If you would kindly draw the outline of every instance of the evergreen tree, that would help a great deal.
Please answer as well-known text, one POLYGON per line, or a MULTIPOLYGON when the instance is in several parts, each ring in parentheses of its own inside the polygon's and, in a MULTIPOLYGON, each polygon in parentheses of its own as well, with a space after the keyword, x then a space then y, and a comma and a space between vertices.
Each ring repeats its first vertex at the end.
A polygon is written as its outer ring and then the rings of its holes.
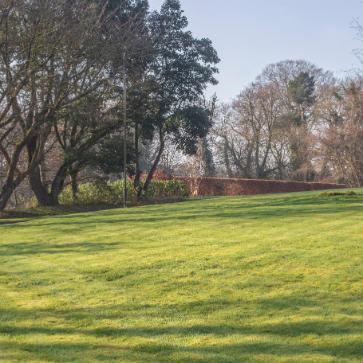
POLYGON ((187 30, 188 22, 182 11, 179 0, 166 0, 162 6, 160 12, 152 13, 149 20, 150 33, 153 40, 153 50, 148 64, 141 76, 143 81, 144 99, 146 93, 147 104, 143 103, 145 111, 141 117, 133 120, 135 127, 135 149, 138 150, 140 142, 146 138, 157 140, 158 146, 154 160, 144 183, 140 183, 140 170, 136 170, 135 185, 139 195, 145 193, 154 175, 165 147, 165 139, 168 135, 180 150, 188 154, 194 154, 197 150, 198 139, 206 136, 212 124, 207 109, 201 105, 201 99, 208 84, 216 84, 217 82, 214 76, 217 71, 216 64, 220 61, 210 39, 197 39, 187 30), (143 130, 149 130, 146 135, 143 130))
POLYGON ((297 126, 301 126, 306 122, 307 118, 307 112, 310 108, 315 102, 315 80, 314 76, 306 72, 301 72, 295 79, 291 80, 288 84, 288 96, 290 100, 292 108, 292 112, 293 120, 297 126))
POLYGON ((294 131, 292 135, 292 141, 290 145, 290 149, 291 165, 293 173, 297 174, 296 176, 300 178, 299 174, 304 174, 304 179, 309 180, 313 177, 311 164, 311 160, 307 160, 306 146, 306 139, 308 138, 307 129, 307 123, 311 114, 311 109, 316 100, 315 95, 315 78, 307 72, 301 72, 298 76, 289 82, 287 92, 289 98, 291 109, 289 117, 293 127, 294 131))

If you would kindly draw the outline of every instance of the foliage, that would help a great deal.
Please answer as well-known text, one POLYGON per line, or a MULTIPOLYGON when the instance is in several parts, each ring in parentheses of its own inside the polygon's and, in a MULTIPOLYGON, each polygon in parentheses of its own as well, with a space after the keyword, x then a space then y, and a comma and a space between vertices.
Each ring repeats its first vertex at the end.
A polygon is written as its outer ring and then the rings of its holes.
POLYGON ((1 341, 0 360, 7 362, 239 362, 335 362, 346 363, 361 362, 363 354, 362 307, 363 281, 363 245, 361 232, 363 228, 363 197, 334 199, 317 198, 320 192, 249 197, 217 198, 164 205, 155 205, 126 210, 121 209, 32 219, 26 218, 17 224, 1 224, 0 245, 0 331, 1 341))
POLYGON ((320 194, 320 196, 325 197, 345 196, 358 196, 358 194, 354 191, 340 192, 342 191, 334 191, 332 192, 324 192, 320 194))
MULTIPOLYGON (((118 205, 122 204, 124 187, 123 180, 119 180, 111 182, 85 183, 79 185, 79 189, 76 201, 73 200, 72 192, 70 187, 65 188, 60 197, 61 204, 71 204, 75 203, 83 205, 92 204, 101 204, 118 205)), ((146 196, 146 198, 159 200, 165 198, 183 198, 187 196, 186 186, 184 182, 177 180, 153 180, 148 189, 146 196)), ((136 197, 136 192, 133 186, 133 182, 130 180, 127 181, 127 193, 129 201, 134 201, 136 197)))
POLYGON ((216 67, 219 61, 217 53, 209 39, 198 39, 187 29, 188 21, 178 0, 165 0, 160 11, 151 13, 149 19, 149 27, 154 46, 152 55, 143 72, 134 83, 142 84, 141 89, 146 90, 146 98, 144 93, 136 93, 132 100, 132 92, 130 102, 134 104, 141 98, 146 108, 142 115, 136 115, 132 119, 135 131, 135 154, 138 160, 140 159, 139 144, 147 138, 157 142, 158 146, 146 179, 144 183, 138 182, 141 173, 139 160, 136 164, 135 186, 139 196, 145 194, 157 168, 165 148, 165 140, 168 135, 177 147, 188 155, 196 153, 198 138, 206 136, 211 126, 208 110, 201 105, 204 92, 209 84, 217 84, 215 74, 219 71, 216 67), (143 129, 148 130, 147 134, 143 133, 143 129))
MULTIPOLYGON (((123 158, 124 154, 123 135, 115 133, 101 141, 94 152, 90 160, 89 164, 96 169, 100 169, 104 173, 107 175, 111 174, 122 175, 124 168, 124 162, 123 158)), ((135 162, 134 150, 131 141, 127 139, 126 141, 127 155, 126 159, 128 164, 127 165, 127 172, 130 176, 134 174, 133 166, 135 162)))
POLYGON ((324 93, 322 98, 323 102, 320 112, 320 116, 323 121, 323 126, 325 130, 320 140, 321 141, 324 164, 324 170, 329 176, 329 173, 333 174, 336 179, 351 186, 359 186, 363 185, 363 162, 362 158, 363 148, 363 81, 362 77, 356 77, 345 82, 331 85, 324 93))
POLYGON ((315 94, 315 79, 314 75, 311 75, 307 72, 301 72, 293 79, 288 83, 287 92, 290 100, 298 106, 305 107, 311 106, 315 103, 316 99, 315 94))
POLYGON ((257 78, 238 95, 232 103, 219 108, 213 132, 216 137, 215 141, 219 159, 229 177, 237 176, 262 179, 293 179, 303 181, 313 181, 316 174, 312 164, 316 157, 316 149, 318 149, 317 134, 321 121, 316 112, 321 90, 332 82, 332 77, 329 72, 325 72, 309 62, 290 60, 268 65, 257 78))
POLYGON ((0 190, 0 210, 5 208, 15 189, 26 179, 40 206, 58 205, 60 195, 68 179, 72 180, 73 190, 77 191, 77 175, 88 166, 97 166, 107 173, 121 170, 124 153, 112 137, 119 134, 123 110, 127 111, 127 135, 129 147, 126 156, 129 174, 135 174, 135 187, 139 196, 145 196, 164 149, 165 138, 168 134, 180 149, 189 154, 195 152, 198 138, 206 136, 211 125, 207 112, 200 102, 207 85, 216 83, 218 56, 209 39, 198 39, 187 29, 188 23, 178 0, 165 0, 160 11, 149 11, 148 0, 73 0, 43 0, 15 1, 5 0, 0 3, 0 149, 0 163, 5 170, 0 190), (158 140, 160 144, 146 179, 141 184, 140 148, 152 140, 158 140), (122 98, 127 88, 127 100, 122 98))
MULTIPOLYGON (((116 107, 120 102, 118 88, 120 81, 119 61, 125 47, 132 49, 144 35, 138 28, 144 19, 147 3, 142 0, 87 1, 81 0, 8 1, 0 1, 0 163, 4 165, 5 179, 0 188, 0 209, 4 209, 15 188, 27 178, 40 205, 56 205, 67 176, 74 174, 83 167, 93 146, 120 125, 116 107), (46 175, 41 164, 47 164, 51 172, 46 175)), ((131 49, 128 56, 133 57, 131 49)))

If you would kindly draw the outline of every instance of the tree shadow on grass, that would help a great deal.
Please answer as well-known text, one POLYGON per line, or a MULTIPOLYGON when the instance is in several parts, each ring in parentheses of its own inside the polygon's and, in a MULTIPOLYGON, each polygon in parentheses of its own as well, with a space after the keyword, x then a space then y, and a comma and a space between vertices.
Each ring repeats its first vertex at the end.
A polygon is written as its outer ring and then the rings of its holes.
POLYGON ((262 219, 267 221, 272 218, 295 218, 308 217, 314 215, 322 215, 342 213, 352 215, 363 210, 363 197, 338 197, 330 198, 313 195, 309 196, 275 196, 265 199, 258 198, 254 199, 233 197, 229 198, 214 198, 212 204, 197 201, 175 204, 171 207, 163 205, 152 207, 152 211, 138 208, 125 211, 111 210, 101 211, 94 214, 86 214, 55 216, 44 222, 40 220, 31 225, 24 223, 8 225, 7 228, 25 229, 31 227, 65 227, 65 232, 69 232, 66 227, 81 226, 125 224, 137 224, 174 223, 195 220, 234 219, 241 220, 262 219))
POLYGON ((119 248, 119 243, 115 242, 71 242, 67 243, 31 242, 20 242, 16 243, 5 243, 0 244, 0 256, 18 256, 27 255, 50 254, 55 254, 82 253, 80 254, 89 253, 96 253, 102 251, 110 250, 115 248, 119 248))
MULTIPOLYGON (((0 333, 3 337, 0 346, 0 351, 24 351, 32 353, 36 359, 46 356, 56 361, 70 361, 78 359, 83 353, 97 357, 96 361, 109 361, 120 359, 151 359, 156 362, 160 359, 166 361, 175 353, 188 356, 184 361, 194 361, 190 357, 197 355, 204 361, 209 361, 210 357, 222 362, 227 357, 236 362, 255 355, 267 354, 275 358, 289 358, 315 354, 349 361, 363 358, 363 319, 351 318, 329 320, 321 315, 321 320, 317 319, 318 311, 313 311, 311 317, 307 315, 305 320, 295 321, 288 321, 288 311, 280 311, 284 300, 288 304, 295 304, 305 307, 318 306, 318 302, 307 298, 291 297, 282 297, 265 302, 270 299, 257 300, 255 304, 280 317, 279 321, 268 322, 267 316, 264 322, 251 324, 247 321, 238 321, 231 319, 228 323, 214 324, 207 321, 203 324, 187 324, 187 317, 202 313, 201 308, 207 311, 209 305, 214 305, 216 310, 238 305, 238 302, 209 300, 166 306, 161 309, 156 305, 111 305, 103 307, 55 310, 49 309, 28 310, 16 308, 0 309, 0 333), (186 320, 181 325, 143 326, 124 326, 123 319, 134 315, 155 317, 152 312, 157 308, 158 317, 180 316, 180 312, 185 312, 186 320), (206 336, 214 340, 214 344, 209 343, 187 344, 189 338, 191 342, 199 337, 201 342, 206 336), (37 334, 39 343, 21 343, 23 339, 37 334), (64 322, 66 327, 53 325, 49 322, 51 317, 64 322), (120 327, 108 327, 108 320, 119 321, 120 327), (227 344, 225 339, 233 335, 233 343, 227 344), (83 319, 93 326, 78 325, 83 319), (45 343, 50 336, 53 343, 45 343), (26 325, 21 324, 22 319, 28 321, 26 325), (80 336, 82 343, 76 343, 80 336), (46 325, 40 325, 43 319, 46 325), (33 321, 33 325, 29 325, 29 320, 33 321), (64 336, 68 336, 66 343, 64 336), (89 344, 86 337, 90 337, 89 344)), ((357 301, 353 299, 341 303, 342 307, 357 301)))
POLYGON ((0 334, 11 336, 38 334, 55 335, 88 335, 98 337, 151 337, 167 335, 190 336, 204 336, 211 335, 225 337, 231 335, 275 335, 281 337, 297 337, 306 335, 327 336, 354 335, 362 335, 361 339, 363 343, 363 319, 361 320, 347 320, 340 322, 332 322, 317 320, 310 320, 297 322, 262 324, 258 326, 242 325, 196 325, 186 326, 142 327, 112 328, 109 327, 90 329, 35 326, 28 326, 20 327, 12 325, 0 325, 0 334))
POLYGON ((108 344, 86 343, 57 342, 51 343, 23 343, 13 342, 9 344, 0 341, 0 360, 6 362, 25 362, 29 359, 34 362, 38 361, 63 362, 67 363, 72 362, 105 362, 118 361, 122 358, 131 358, 131 353, 117 345, 108 344))
MULTIPOLYGON (((35 225, 39 227, 69 226, 94 225, 111 225, 118 224, 122 225, 127 224, 137 224, 174 223, 186 221, 207 220, 225 219, 256 220, 260 219, 266 221, 269 219, 281 218, 297 218, 308 217, 314 215, 322 216, 331 214, 342 213, 345 215, 356 215, 357 212, 363 212, 363 205, 358 205, 341 208, 334 206, 322 208, 299 208, 282 207, 271 209, 263 207, 259 208, 237 208, 233 210, 232 208, 226 208, 227 212, 217 208, 210 210, 202 210, 198 212, 174 214, 169 215, 165 214, 135 217, 131 218, 127 216, 108 219, 105 218, 88 220, 86 216, 75 221, 61 221, 53 220, 46 224, 38 223, 35 225)), ((16 228, 28 228, 28 225, 20 225, 16 228)))
MULTIPOLYGON (((363 353, 363 338, 357 341, 356 334, 362 334, 362 328, 354 328, 330 322, 311 321, 287 324, 262 325, 258 327, 238 326, 227 326, 197 325, 186 327, 159 327, 151 328, 147 327, 114 329, 110 328, 87 330, 82 329, 33 327, 19 328, 10 327, 0 329, 0 333, 18 339, 11 339, 0 343, 0 350, 23 351, 31 352, 38 358, 45 355, 49 355, 56 361, 70 361, 81 354, 93 355, 96 351, 100 353, 98 361, 111 361, 115 359, 120 359, 126 355, 131 357, 134 352, 139 358, 157 354, 166 359, 173 353, 198 353, 205 362, 212 355, 222 361, 228 356, 235 361, 240 361, 246 356, 250 357, 261 354, 268 354, 273 357, 280 358, 295 356, 316 354, 350 360, 361 358, 363 353), (34 335, 32 334, 52 336, 53 343, 46 344, 40 342, 31 344, 18 342, 20 336, 34 335), (99 340, 88 343, 78 343, 64 342, 64 339, 56 341, 55 335, 93 336, 99 340), (296 340, 288 342, 289 338, 301 338, 305 336, 314 336, 336 338, 336 343, 327 343, 323 341, 317 341, 313 344, 309 344, 302 339, 300 344, 296 340), (197 337, 211 336, 216 342, 212 345, 203 343, 190 345, 175 343, 181 339, 184 341, 189 338, 193 340, 197 337), (218 343, 218 340, 234 335, 233 341, 241 341, 233 344, 218 343), (134 338, 150 339, 141 344, 133 345, 129 343, 134 338), (122 343, 115 343, 116 338, 122 338, 122 343), (355 339, 350 339, 351 335, 355 339)), ((154 355, 154 362, 158 361, 154 355)))
MULTIPOLYGON (((140 344, 133 348, 133 351, 140 353, 150 353, 148 354, 162 353, 165 355, 177 352, 195 354, 195 352, 205 359, 201 358, 203 362, 208 362, 213 356, 213 361, 223 362, 227 361, 242 362, 248 357, 250 362, 256 355, 266 354, 276 359, 291 359, 295 356, 296 361, 303 362, 306 360, 299 360, 299 356, 308 355, 310 358, 315 355, 324 356, 331 359, 335 358, 344 359, 349 362, 352 359, 357 359, 361 358, 362 350, 358 343, 342 343, 334 345, 322 344, 310 345, 306 343, 297 344, 286 342, 275 342, 271 341, 267 342, 259 342, 255 338, 237 344, 215 344, 211 345, 207 344, 203 345, 195 346, 159 344, 140 344)), ((185 357, 185 362, 194 361, 185 357)), ((177 360, 179 362, 184 360, 177 360)))
POLYGON ((29 221, 27 220, 3 220, 5 221, 0 220, 0 226, 5 225, 3 226, 8 225, 13 225, 29 221))

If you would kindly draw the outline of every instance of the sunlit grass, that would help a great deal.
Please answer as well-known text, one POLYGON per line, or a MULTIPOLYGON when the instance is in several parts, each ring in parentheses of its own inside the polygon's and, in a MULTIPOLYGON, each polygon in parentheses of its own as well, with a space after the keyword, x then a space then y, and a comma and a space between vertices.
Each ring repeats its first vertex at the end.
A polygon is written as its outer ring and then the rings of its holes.
POLYGON ((363 361, 363 196, 322 196, 317 192, 249 197, 216 198, 173 204, 41 218, 13 224, 0 224, 0 362, 97 362, 357 362, 363 361))

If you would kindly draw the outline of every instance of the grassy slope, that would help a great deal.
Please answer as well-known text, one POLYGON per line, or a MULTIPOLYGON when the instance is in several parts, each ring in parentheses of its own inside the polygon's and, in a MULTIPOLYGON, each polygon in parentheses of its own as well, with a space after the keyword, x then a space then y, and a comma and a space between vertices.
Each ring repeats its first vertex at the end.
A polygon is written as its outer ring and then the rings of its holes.
POLYGON ((220 198, 169 205, 140 207, 126 211, 116 210, 43 218, 16 224, 0 224, 0 361, 49 362, 93 361, 182 362, 356 362, 363 360, 363 197, 319 197, 317 192, 297 194, 232 198, 220 198))

